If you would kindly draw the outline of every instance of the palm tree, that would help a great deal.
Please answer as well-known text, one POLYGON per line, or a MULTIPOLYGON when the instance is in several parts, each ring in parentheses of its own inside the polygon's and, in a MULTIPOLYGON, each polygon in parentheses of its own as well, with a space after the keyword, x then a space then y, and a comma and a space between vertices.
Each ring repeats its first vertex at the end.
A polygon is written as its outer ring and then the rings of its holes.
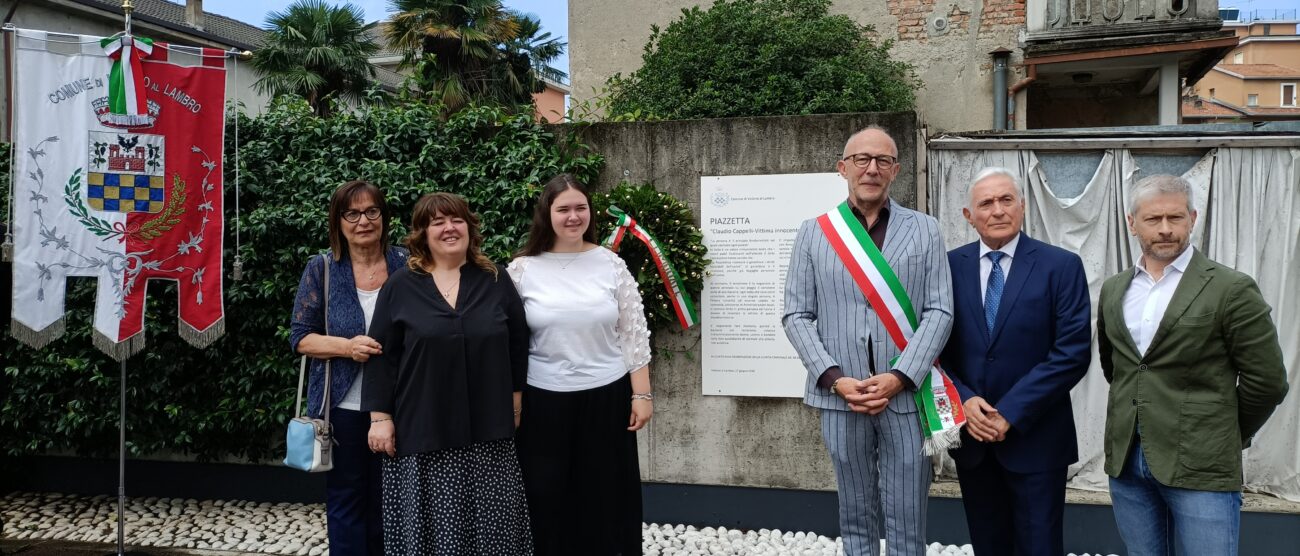
POLYGON ((376 24, 365 24, 362 10, 354 5, 333 6, 322 0, 298 0, 284 11, 269 13, 266 23, 267 37, 266 45, 255 53, 252 64, 262 76, 254 85, 261 93, 274 95, 295 94, 304 97, 318 116, 329 116, 331 109, 330 99, 341 97, 358 102, 364 102, 364 94, 376 72, 369 59, 379 48, 365 34, 376 24))
POLYGON ((417 81, 431 99, 440 103, 449 114, 473 101, 516 107, 530 104, 532 93, 542 91, 540 76, 559 81, 568 76, 546 64, 564 52, 565 44, 541 31, 540 22, 536 17, 521 15, 505 8, 499 0, 392 0, 391 7, 396 13, 388 23, 387 35, 390 45, 404 53, 403 67, 415 69, 417 81))
POLYGON ((393 0, 391 6, 395 13, 387 28, 389 44, 405 53, 402 66, 415 68, 423 88, 432 99, 441 103, 448 112, 459 110, 472 100, 500 98, 493 70, 501 56, 496 46, 518 35, 518 23, 498 0, 393 0))
POLYGON ((567 79, 567 73, 548 65, 563 53, 567 44, 556 38, 552 38, 550 32, 541 33, 541 24, 538 18, 530 14, 515 14, 519 27, 519 32, 516 37, 504 43, 501 50, 513 74, 513 78, 523 90, 532 93, 541 92, 544 88, 543 79, 561 83, 567 79))

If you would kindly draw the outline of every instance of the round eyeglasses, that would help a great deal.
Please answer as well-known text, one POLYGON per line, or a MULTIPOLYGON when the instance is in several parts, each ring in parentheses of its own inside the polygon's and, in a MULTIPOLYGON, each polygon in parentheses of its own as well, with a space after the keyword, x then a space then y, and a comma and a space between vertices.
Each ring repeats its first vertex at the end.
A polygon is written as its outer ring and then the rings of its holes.
POLYGON ((365 219, 372 221, 378 219, 382 213, 378 207, 372 207, 364 211, 350 210, 345 211, 342 215, 343 219, 351 223, 356 223, 360 221, 362 214, 367 218, 365 219))

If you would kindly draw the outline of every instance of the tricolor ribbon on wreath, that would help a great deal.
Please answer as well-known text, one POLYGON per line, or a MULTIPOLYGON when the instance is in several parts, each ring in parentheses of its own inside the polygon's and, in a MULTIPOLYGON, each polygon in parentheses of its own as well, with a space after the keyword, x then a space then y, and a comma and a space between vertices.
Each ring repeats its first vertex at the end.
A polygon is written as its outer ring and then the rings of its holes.
MULTIPOLYGON (((900 352, 906 348, 918 325, 916 313, 905 288, 850 207, 846 200, 835 209, 818 217, 817 222, 835 252, 860 288, 900 352)), ((925 454, 931 455, 960 445, 960 428, 965 422, 961 399, 955 387, 936 361, 914 394, 923 431, 926 437, 923 448, 925 454)), ((890 365, 897 362, 896 356, 890 365)))
POLYGON ((226 51, 169 45, 125 34, 104 38, 18 29, 14 33, 13 141, 15 150, 13 192, 15 243, 12 335, 37 349, 64 334, 65 291, 69 277, 88 277, 98 280, 93 326, 95 346, 120 361, 143 349, 147 281, 174 280, 179 301, 179 334, 196 347, 205 347, 224 333, 222 277, 223 217, 222 163, 223 159, 226 51))
POLYGON ((656 239, 634 219, 616 206, 611 205, 606 212, 616 219, 615 228, 602 244, 613 251, 617 251, 625 235, 629 233, 645 245, 658 270, 679 323, 683 329, 688 329, 698 323, 698 313, 677 271, 665 255, 665 251, 656 239))

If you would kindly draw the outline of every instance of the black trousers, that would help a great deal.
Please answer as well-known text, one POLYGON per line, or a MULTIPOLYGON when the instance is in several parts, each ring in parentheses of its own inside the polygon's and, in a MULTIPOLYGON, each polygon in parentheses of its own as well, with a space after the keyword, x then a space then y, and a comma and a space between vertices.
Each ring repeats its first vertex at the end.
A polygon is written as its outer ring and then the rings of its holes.
POLYGON ((1063 516, 1065 501, 1066 467, 1031 473, 1019 473, 1008 470, 1001 464, 990 450, 979 464, 972 468, 957 467, 958 476, 973 549, 975 556, 1063 556, 1063 516))
POLYGON ((632 556, 641 554, 642 499, 635 432, 627 431, 631 409, 631 380, 627 375, 608 385, 578 392, 555 392, 527 386, 523 393, 523 410, 516 443, 524 479, 536 555, 632 556))

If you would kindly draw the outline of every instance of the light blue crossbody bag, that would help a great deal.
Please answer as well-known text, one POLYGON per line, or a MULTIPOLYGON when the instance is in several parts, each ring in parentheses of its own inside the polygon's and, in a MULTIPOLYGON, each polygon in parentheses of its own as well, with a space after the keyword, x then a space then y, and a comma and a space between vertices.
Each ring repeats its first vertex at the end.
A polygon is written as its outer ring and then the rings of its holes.
MULTIPOLYGON (((323 400, 324 414, 322 419, 313 419, 303 414, 302 405, 304 383, 308 365, 308 357, 304 354, 301 359, 299 380, 295 408, 295 416, 288 424, 286 435, 286 457, 283 463, 289 467, 312 473, 332 470, 332 451, 333 443, 330 416, 331 364, 328 358, 325 364, 325 387, 323 400)), ((322 255, 324 262, 324 300, 325 336, 329 336, 328 323, 329 289, 329 270, 330 262, 327 255, 322 255)))

